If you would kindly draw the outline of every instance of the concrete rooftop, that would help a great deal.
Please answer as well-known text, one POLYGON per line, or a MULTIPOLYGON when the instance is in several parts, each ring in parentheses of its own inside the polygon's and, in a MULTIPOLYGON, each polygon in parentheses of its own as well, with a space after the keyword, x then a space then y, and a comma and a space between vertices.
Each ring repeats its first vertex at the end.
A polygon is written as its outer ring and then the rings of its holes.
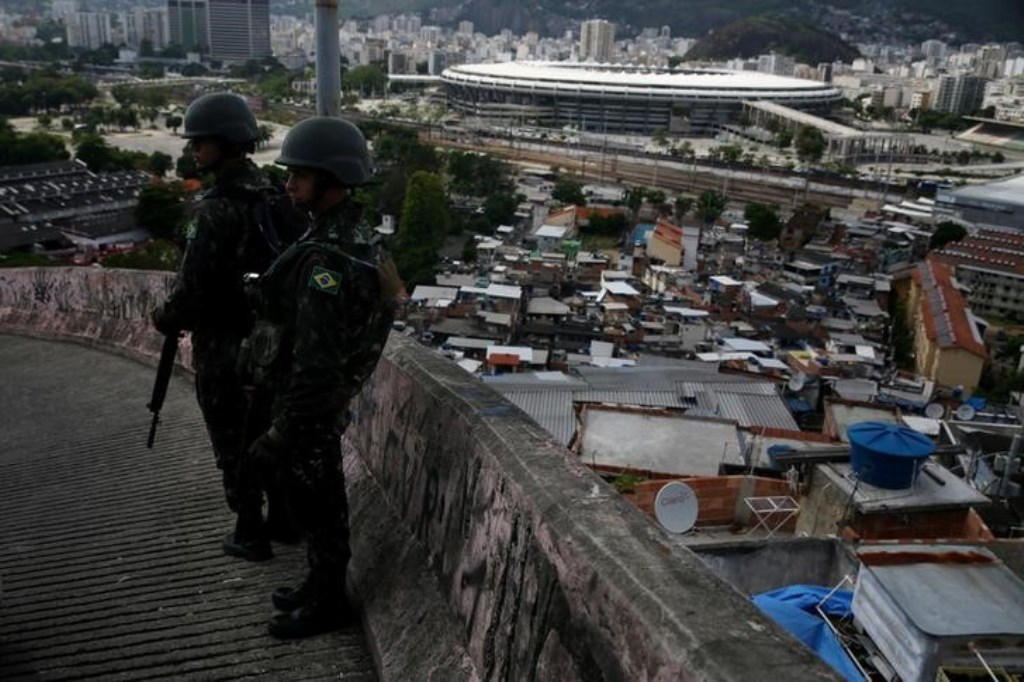
POLYGON ((279 642, 268 636, 265 625, 272 612, 268 592, 295 580, 304 570, 303 548, 274 546, 278 556, 270 562, 252 564, 224 556, 219 545, 231 522, 188 378, 173 379, 153 451, 145 448, 152 369, 129 359, 75 345, 0 335, 0 366, 4 380, 0 400, 4 436, 0 443, 0 679, 94 679, 113 680, 201 679, 375 680, 373 661, 362 631, 358 627, 300 642, 279 642))

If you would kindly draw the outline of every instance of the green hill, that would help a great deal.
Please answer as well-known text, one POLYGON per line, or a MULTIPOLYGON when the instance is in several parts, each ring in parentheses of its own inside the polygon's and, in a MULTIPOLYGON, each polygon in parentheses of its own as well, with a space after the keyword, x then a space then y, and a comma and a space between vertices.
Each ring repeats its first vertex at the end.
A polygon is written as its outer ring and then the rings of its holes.
POLYGON ((737 57, 748 58, 771 52, 792 56, 799 62, 815 64, 840 60, 848 63, 859 56, 858 50, 841 40, 838 36, 809 25, 775 17, 757 17, 736 21, 714 31, 697 43, 684 57, 688 60, 721 60, 737 57))

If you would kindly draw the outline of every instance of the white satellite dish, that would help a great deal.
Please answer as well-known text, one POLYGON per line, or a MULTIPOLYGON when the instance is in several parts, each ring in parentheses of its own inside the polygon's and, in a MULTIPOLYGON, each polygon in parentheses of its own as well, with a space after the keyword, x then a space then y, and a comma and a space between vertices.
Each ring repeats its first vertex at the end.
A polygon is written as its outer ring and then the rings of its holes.
POLYGON ((806 381, 805 374, 799 373, 789 379, 787 386, 790 391, 795 392, 801 391, 805 387, 806 381))
POLYGON ((693 527, 697 519, 698 511, 698 503, 696 495, 692 489, 684 483, 677 481, 673 481, 662 487, 655 498, 654 509, 657 520, 666 531, 679 534, 685 533, 693 527))
POLYGON ((955 415, 958 420, 965 421, 971 421, 976 415, 976 409, 967 404, 962 404, 955 410, 955 415))
POLYGON ((945 414, 945 407, 939 403, 931 403, 926 406, 924 412, 925 416, 931 419, 941 419, 945 414))

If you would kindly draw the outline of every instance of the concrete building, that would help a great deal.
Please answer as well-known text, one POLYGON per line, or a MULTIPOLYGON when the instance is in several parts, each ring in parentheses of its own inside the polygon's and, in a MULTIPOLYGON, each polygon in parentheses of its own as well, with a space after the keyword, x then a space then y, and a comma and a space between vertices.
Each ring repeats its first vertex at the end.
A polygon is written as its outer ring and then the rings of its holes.
POLYGON ((971 185, 955 189, 941 190, 936 193, 936 214, 940 216, 954 216, 966 223, 984 226, 1010 228, 1016 232, 1024 230, 1024 174, 1006 179, 979 185, 971 185))
POLYGON ((610 62, 614 43, 615 28, 613 24, 605 20, 594 19, 581 23, 579 50, 579 61, 592 61, 600 63, 610 62))
POLYGON ((128 12, 120 13, 121 27, 125 44, 130 48, 138 50, 143 40, 148 40, 153 50, 163 50, 171 43, 168 7, 150 8, 140 7, 128 12))
POLYGON ((209 44, 209 32, 206 0, 168 0, 167 6, 170 43, 201 51, 207 51, 209 44))
POLYGON ((965 392, 971 393, 978 384, 988 355, 983 339, 980 320, 974 316, 953 277, 953 267, 931 256, 917 266, 913 274, 907 309, 909 321, 913 326, 916 371, 921 375, 939 384, 951 387, 962 386, 965 392))
POLYGON ((956 280, 968 288, 968 299, 972 308, 980 315, 1010 320, 1024 320, 1024 235, 992 230, 981 230, 975 234, 966 237, 958 242, 951 242, 932 256, 955 268, 956 280))
POLYGON ((68 46, 73 47, 80 47, 90 49, 96 49, 102 45, 112 43, 112 37, 111 14, 104 12, 78 12, 71 16, 71 22, 68 26, 68 46))
POLYGON ((208 0, 209 56, 213 59, 228 61, 242 61, 270 56, 269 0, 208 0))
POLYGON ((766 73, 781 76, 793 76, 796 65, 795 60, 791 57, 774 53, 759 56, 758 61, 757 72, 766 73))
POLYGON ((940 78, 938 90, 934 105, 935 110, 963 114, 974 112, 981 107, 985 89, 985 79, 977 76, 969 75, 945 75, 940 78))

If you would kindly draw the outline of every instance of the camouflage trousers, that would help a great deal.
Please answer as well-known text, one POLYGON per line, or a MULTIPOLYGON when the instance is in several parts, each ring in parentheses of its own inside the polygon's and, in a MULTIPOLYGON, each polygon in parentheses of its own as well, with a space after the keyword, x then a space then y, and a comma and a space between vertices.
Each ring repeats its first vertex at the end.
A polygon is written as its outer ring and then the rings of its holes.
POLYGON ((328 589, 343 588, 346 568, 351 557, 347 499, 342 463, 340 437, 333 422, 325 422, 305 429, 300 435, 299 441, 282 468, 283 485, 291 519, 306 536, 310 577, 314 583, 328 589))
POLYGON ((269 408, 249 399, 236 373, 237 342, 223 341, 196 348, 194 355, 197 398, 214 452, 217 466, 221 471, 227 505, 237 514, 256 514, 262 512, 262 496, 260 474, 250 466, 245 466, 249 448, 254 440, 269 427, 269 408))

